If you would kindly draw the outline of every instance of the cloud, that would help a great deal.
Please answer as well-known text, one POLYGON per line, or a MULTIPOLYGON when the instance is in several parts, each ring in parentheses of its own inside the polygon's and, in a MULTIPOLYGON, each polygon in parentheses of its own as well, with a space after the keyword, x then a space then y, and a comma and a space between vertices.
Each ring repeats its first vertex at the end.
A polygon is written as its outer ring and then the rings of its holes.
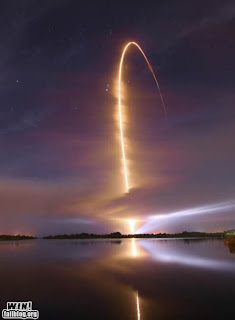
MULTIPOLYGON (((153 215, 166 215, 173 212, 215 204, 226 201, 235 200, 234 171, 233 167, 235 152, 233 141, 234 131, 233 119, 230 122, 220 119, 205 125, 201 125, 200 128, 196 125, 198 118, 193 126, 191 118, 189 127, 186 122, 182 127, 182 123, 174 124, 169 138, 160 144, 155 142, 157 146, 154 148, 152 144, 145 147, 144 157, 135 150, 139 156, 137 158, 140 162, 144 159, 148 160, 148 166, 143 160, 142 164, 151 172, 146 172, 147 178, 144 185, 140 183, 138 187, 131 189, 128 194, 124 194, 111 200, 107 203, 104 211, 109 213, 112 217, 121 218, 132 218, 144 220, 153 215)), ((208 227, 212 226, 218 217, 225 221, 228 216, 225 214, 221 212, 216 212, 217 218, 210 216, 205 224, 208 227)), ((187 221, 196 221, 198 217, 189 217, 187 221)), ((230 221, 234 221, 232 220, 230 211, 230 221)))
POLYGON ((188 37, 192 34, 200 31, 205 28, 210 26, 222 24, 230 21, 234 19, 235 15, 235 5, 233 1, 228 2, 216 7, 213 11, 212 9, 211 14, 205 15, 200 19, 194 23, 184 28, 172 39, 163 45, 160 51, 165 51, 172 47, 173 47, 183 40, 188 37))

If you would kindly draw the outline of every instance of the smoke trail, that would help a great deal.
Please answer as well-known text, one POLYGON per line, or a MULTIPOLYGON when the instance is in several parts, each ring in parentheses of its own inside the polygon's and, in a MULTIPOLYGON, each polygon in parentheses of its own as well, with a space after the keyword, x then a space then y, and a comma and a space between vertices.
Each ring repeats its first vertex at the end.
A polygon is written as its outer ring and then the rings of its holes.
POLYGON ((126 156, 124 140, 123 120, 122 111, 122 87, 121 89, 122 75, 123 63, 125 55, 127 50, 130 45, 134 45, 139 49, 147 63, 149 69, 152 74, 157 87, 159 92, 162 105, 164 110, 165 116, 167 116, 166 108, 157 78, 149 61, 143 50, 141 48, 136 42, 131 42, 127 43, 123 50, 121 57, 119 66, 118 83, 118 96, 119 116, 120 138, 123 163, 124 172, 125 184, 126 192, 129 192, 130 186, 129 188, 128 170, 126 160, 126 156))
POLYGON ((231 199, 231 201, 224 202, 192 208, 178 211, 164 214, 159 214, 151 216, 148 219, 136 232, 137 233, 143 233, 148 232, 152 230, 156 227, 157 227, 159 220, 175 218, 200 214, 207 214, 219 212, 230 211, 235 209, 235 201, 231 199))

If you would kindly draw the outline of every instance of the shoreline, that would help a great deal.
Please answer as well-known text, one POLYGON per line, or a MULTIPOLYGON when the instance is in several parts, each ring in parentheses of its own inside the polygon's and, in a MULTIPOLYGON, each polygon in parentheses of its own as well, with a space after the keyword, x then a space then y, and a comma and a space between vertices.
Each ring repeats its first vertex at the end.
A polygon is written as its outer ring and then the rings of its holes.
POLYGON ((53 235, 41 237, 37 237, 21 235, 15 235, 17 236, 9 235, 0 235, 0 242, 5 241, 12 241, 35 240, 90 240, 95 239, 93 240, 106 239, 136 239, 167 239, 178 240, 176 239, 183 240, 199 240, 214 239, 227 240, 226 232, 209 233, 199 232, 185 232, 173 234, 159 233, 161 234, 122 234, 118 232, 108 234, 90 234, 86 233, 76 234, 71 234, 53 235))

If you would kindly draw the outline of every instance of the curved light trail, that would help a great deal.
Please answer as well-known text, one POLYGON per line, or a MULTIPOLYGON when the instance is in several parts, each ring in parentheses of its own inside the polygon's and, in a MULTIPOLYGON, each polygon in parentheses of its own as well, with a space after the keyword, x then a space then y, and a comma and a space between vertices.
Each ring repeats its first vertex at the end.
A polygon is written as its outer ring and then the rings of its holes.
POLYGON ((122 83, 121 85, 122 79, 123 64, 125 56, 125 55, 129 46, 133 45, 137 47, 142 54, 147 64, 149 69, 153 76, 155 82, 158 89, 161 101, 164 111, 165 115, 167 116, 166 108, 164 102, 163 98, 158 81, 151 65, 147 57, 141 47, 135 42, 130 42, 125 45, 125 46, 122 52, 122 53, 119 66, 118 83, 118 96, 119 118, 120 135, 121 147, 122 155, 124 174, 125 182, 125 186, 126 192, 129 192, 130 186, 129 188, 128 167, 127 169, 126 155, 124 139, 123 121, 122 108, 122 83))

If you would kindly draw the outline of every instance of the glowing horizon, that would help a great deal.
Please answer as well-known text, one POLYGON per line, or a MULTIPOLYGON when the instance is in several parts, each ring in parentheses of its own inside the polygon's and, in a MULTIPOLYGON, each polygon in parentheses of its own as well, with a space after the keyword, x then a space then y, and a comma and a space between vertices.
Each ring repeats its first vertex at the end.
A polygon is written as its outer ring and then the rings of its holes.
POLYGON ((155 82, 158 89, 163 109, 166 117, 167 115, 166 109, 163 98, 158 81, 151 65, 147 57, 141 47, 135 42, 131 41, 126 44, 122 52, 122 53, 119 65, 118 82, 118 100, 119 120, 120 136, 120 140, 122 156, 124 174, 125 184, 125 188, 127 193, 129 192, 130 186, 128 172, 128 168, 126 158, 126 153, 124 139, 123 121, 122 108, 122 84, 121 86, 122 79, 122 75, 123 63, 125 56, 127 50, 130 45, 133 45, 137 47, 142 54, 144 58, 147 63, 149 69, 153 76, 155 82))

